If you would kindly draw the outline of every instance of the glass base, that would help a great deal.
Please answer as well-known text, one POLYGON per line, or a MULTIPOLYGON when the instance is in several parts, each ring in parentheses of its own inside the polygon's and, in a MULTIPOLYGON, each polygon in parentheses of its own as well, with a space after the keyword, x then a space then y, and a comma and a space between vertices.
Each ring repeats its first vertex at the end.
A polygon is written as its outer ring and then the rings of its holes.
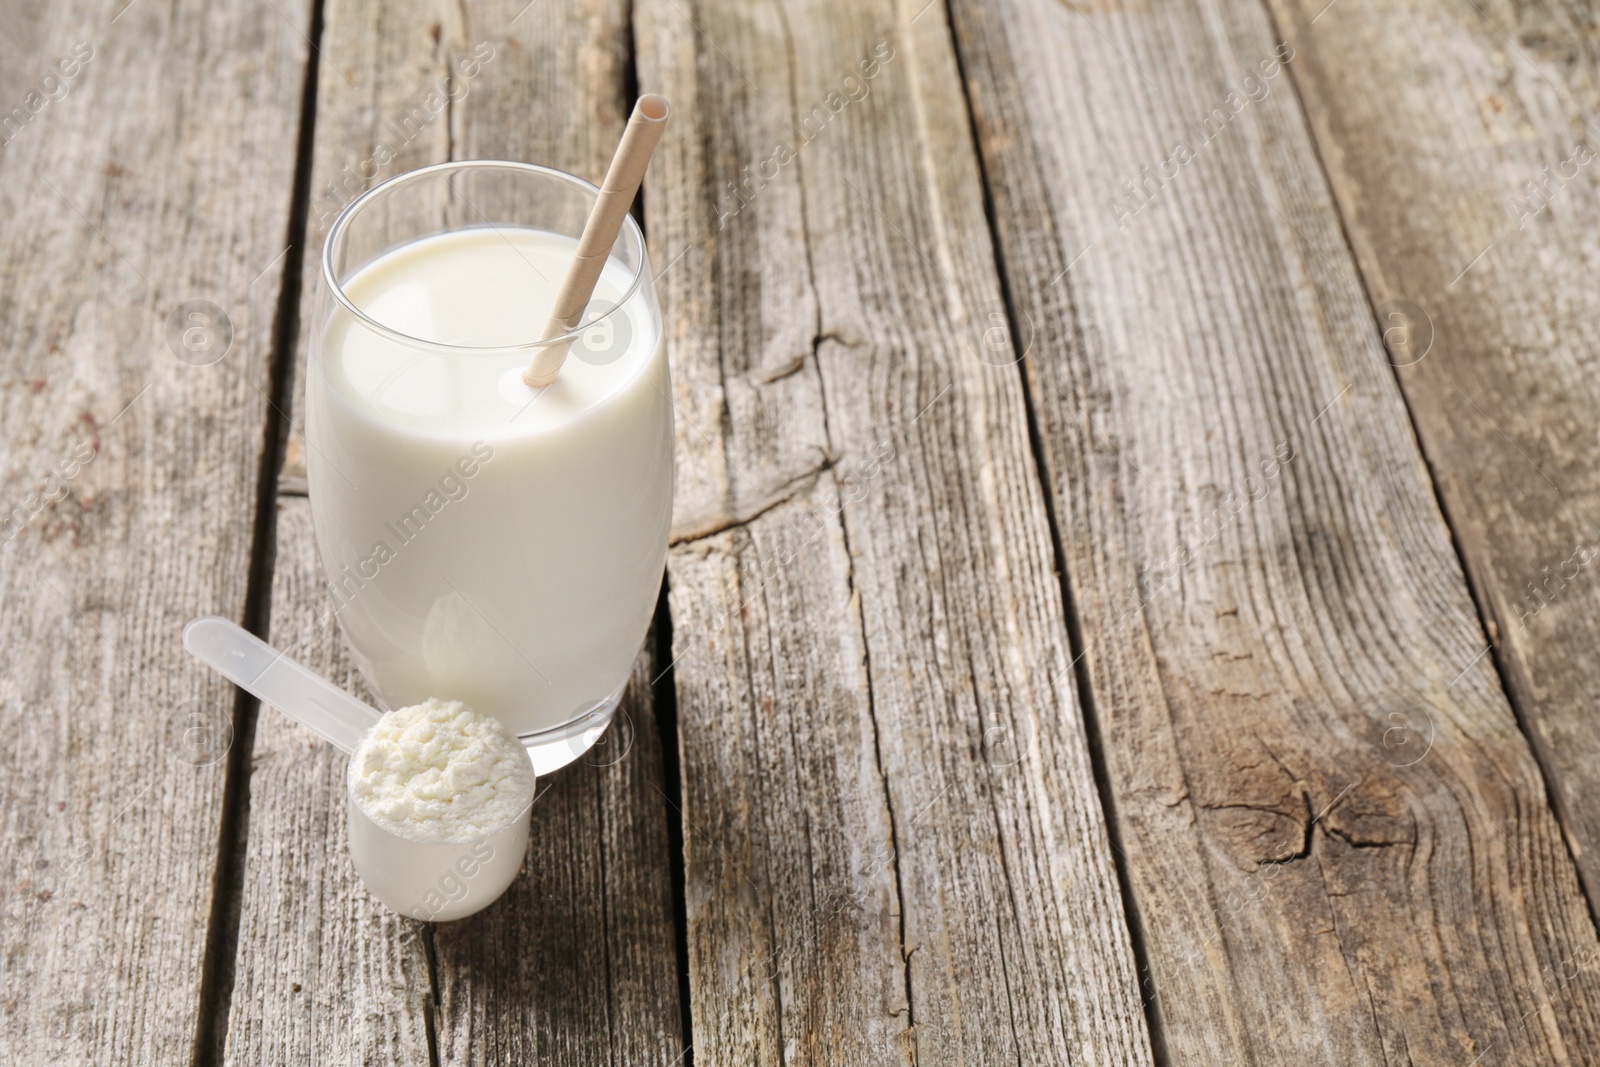
POLYGON ((625 680, 612 694, 560 725, 543 730, 519 735, 519 739, 527 749, 537 778, 572 763, 591 749, 605 733, 613 718, 627 684, 625 680))

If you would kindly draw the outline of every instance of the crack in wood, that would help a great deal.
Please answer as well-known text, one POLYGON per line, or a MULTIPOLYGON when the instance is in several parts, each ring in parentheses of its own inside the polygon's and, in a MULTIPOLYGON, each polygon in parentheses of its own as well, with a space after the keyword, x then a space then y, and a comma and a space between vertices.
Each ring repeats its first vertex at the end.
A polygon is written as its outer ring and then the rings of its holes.
POLYGON ((791 479, 779 487, 759 495, 756 501, 733 513, 723 512, 687 516, 676 520, 669 543, 675 546, 705 539, 749 524, 786 503, 809 494, 822 474, 836 466, 837 456, 825 455, 822 462, 811 469, 791 479))

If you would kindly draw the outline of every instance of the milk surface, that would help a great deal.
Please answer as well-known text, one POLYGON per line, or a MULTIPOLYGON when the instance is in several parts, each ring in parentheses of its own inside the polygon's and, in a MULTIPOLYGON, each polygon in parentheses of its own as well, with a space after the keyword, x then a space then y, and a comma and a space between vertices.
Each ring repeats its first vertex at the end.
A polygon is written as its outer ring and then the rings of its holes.
MULTIPOLYGON (((614 696, 624 685, 653 613, 664 563, 671 514, 673 441, 670 388, 660 325, 650 301, 635 300, 575 343, 554 386, 534 391, 519 380, 532 351, 512 349, 539 337, 576 241, 538 230, 501 227, 450 232, 400 246, 357 271, 342 288, 369 317, 403 335, 477 351, 444 353, 375 332, 334 304, 307 379, 307 462, 319 552, 332 589, 329 602, 379 700, 391 709, 445 695, 494 716, 519 735, 557 727, 614 696)), ((631 279, 624 267, 610 262, 589 305, 591 317, 617 305, 631 279)))

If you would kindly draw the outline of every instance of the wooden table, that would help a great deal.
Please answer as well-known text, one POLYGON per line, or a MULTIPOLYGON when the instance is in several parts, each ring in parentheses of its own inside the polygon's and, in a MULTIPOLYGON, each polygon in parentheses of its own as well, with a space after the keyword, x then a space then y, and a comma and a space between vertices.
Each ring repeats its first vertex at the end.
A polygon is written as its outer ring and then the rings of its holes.
POLYGON ((1600 42, 1588 7, 1493 0, 807 0, 520 0, 476 5, 442 0, 69 0, 8 4, 0 28, 0 506, 1 1061, 6 1063, 1121 1064, 1600 1064, 1600 564, 1600 390, 1589 373, 1600 356, 1600 42), (597 179, 637 91, 663 91, 677 108, 641 203, 670 331, 679 490, 667 579, 652 638, 607 742, 544 786, 525 872, 505 899, 472 920, 434 927, 395 917, 363 893, 344 855, 342 758, 206 672, 180 650, 185 619, 224 613, 360 692, 324 600, 310 533, 299 411, 318 255, 333 213, 373 182, 445 158, 532 159, 597 179))

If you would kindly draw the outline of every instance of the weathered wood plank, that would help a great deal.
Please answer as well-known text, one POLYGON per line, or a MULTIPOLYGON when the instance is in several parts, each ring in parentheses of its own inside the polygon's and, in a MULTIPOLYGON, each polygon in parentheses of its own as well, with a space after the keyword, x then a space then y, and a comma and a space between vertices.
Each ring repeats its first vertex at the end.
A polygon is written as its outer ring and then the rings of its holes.
POLYGON ((1600 585, 1591 566, 1600 550, 1600 444, 1593 364, 1600 347, 1600 293, 1592 283, 1600 264, 1600 200, 1596 196, 1599 82, 1593 63, 1578 61, 1587 27, 1577 10, 1556 4, 1342 5, 1319 20, 1312 5, 1273 5, 1300 57, 1294 71, 1367 284, 1385 328, 1415 331, 1392 357, 1495 643, 1495 656, 1540 762, 1588 891, 1592 914, 1600 897, 1600 732, 1593 723, 1600 683, 1592 652, 1600 638, 1600 585))
MULTIPOLYGON (((235 1060, 429 1061, 429 1026, 440 1063, 669 1063, 682 1051, 660 751, 647 677, 652 657, 645 654, 608 743, 540 786, 529 859, 506 898, 476 917, 432 930, 387 914, 357 884, 344 853, 342 757, 304 751, 297 729, 271 715, 261 721, 251 798, 251 822, 230 1055, 235 1060), (296 922, 271 922, 283 885, 327 883, 320 900, 299 902, 296 922), (307 960, 334 999, 306 1005, 284 960, 307 960)), ((453 156, 530 159, 598 178, 626 118, 625 65, 629 60, 624 6, 615 2, 522 11, 524 3, 461 7, 449 2, 396 5, 334 1, 325 14, 303 307, 311 307, 322 240, 336 212, 370 183, 453 156), (461 79, 459 61, 470 55, 479 60, 474 77, 461 79), (453 101, 442 82, 449 69, 457 73, 453 101)), ((272 631, 358 689, 339 637, 326 618, 304 491, 300 434, 294 434, 284 473, 272 631)), ((293 398, 303 397, 307 321, 302 321, 293 398)))
POLYGON ((0 1058, 15 1063, 188 1063, 198 1034, 235 694, 182 652, 180 626, 197 613, 244 614, 264 442, 272 333, 290 205, 309 4, 237 5, 76 3, 4 5, 0 95, 0 279, 0 500, 5 514, 0 546, 0 720, 3 814, 0 820, 0 1058), (188 320, 178 306, 195 299, 214 303, 209 321, 188 320))
MULTIPOLYGON (((423 925, 394 915, 370 899, 347 858, 345 757, 268 706, 258 716, 251 762, 249 817, 240 828, 247 845, 226 1049, 227 1063, 360 1063, 429 1064, 427 1021, 433 998, 423 925)), ((270 641, 290 655, 365 697, 363 685, 330 612, 316 610, 325 589, 312 535, 309 501, 286 495, 278 500, 276 565, 273 577, 270 641)))
POLYGON ((663 788, 660 775, 660 743, 651 704, 652 656, 642 654, 607 741, 543 784, 534 815, 534 844, 510 906, 495 906, 479 921, 443 925, 435 933, 441 1008, 440 1058, 443 1063, 677 1064, 683 1052, 663 788))
MULTIPOLYGON (((960 0, 956 20, 1016 313, 1040 339, 1026 363, 1104 751, 1164 1040, 1174 1063, 1579 1063, 1600 1046, 1599 946, 1535 763, 1501 690, 1372 316, 1265 9, 1250 3, 1064 5, 1036 0, 993 6, 960 0)), ((1370 37, 1393 32, 1385 16, 1371 7, 1370 37)), ((1370 81, 1392 118, 1391 81, 1370 81)))
POLYGON ((678 543, 669 562, 684 796, 690 977, 696 1064, 1150 1062, 1122 909, 1076 704, 1065 623, 1020 382, 1003 333, 998 350, 980 347, 1001 305, 976 164, 948 28, 939 6, 812 2, 760 5, 639 0, 635 20, 642 85, 667 93, 684 119, 670 129, 647 181, 647 219, 669 309, 679 449, 678 543))

